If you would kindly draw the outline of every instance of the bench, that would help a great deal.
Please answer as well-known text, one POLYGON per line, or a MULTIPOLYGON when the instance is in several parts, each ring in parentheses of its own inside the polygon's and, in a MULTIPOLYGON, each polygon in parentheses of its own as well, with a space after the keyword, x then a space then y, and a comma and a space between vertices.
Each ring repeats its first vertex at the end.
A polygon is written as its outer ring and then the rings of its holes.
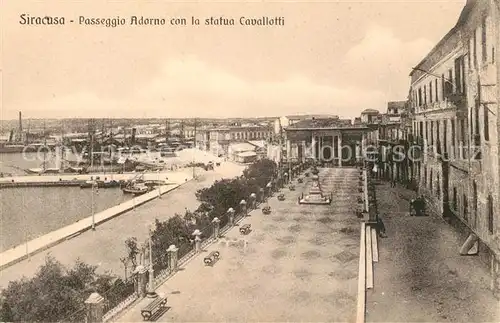
POLYGON ((206 265, 212 265, 219 259, 220 253, 217 251, 211 251, 204 259, 205 266, 206 265))
POLYGON ((142 309, 141 310, 141 314, 144 320, 144 321, 148 321, 153 315, 166 308, 167 300, 167 298, 159 297, 158 296, 155 300, 142 309))
POLYGON ((285 199, 285 195, 284 194, 280 194, 279 196, 278 194, 278 200, 280 201, 284 201, 285 199))
POLYGON ((246 224, 242 226, 239 230, 241 234, 248 234, 251 228, 251 225, 250 224, 246 224))

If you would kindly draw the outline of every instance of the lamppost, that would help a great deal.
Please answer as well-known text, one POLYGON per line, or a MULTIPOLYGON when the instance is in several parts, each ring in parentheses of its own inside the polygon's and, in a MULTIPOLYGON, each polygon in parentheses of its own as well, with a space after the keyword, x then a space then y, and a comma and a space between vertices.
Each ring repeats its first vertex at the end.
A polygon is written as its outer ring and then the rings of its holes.
POLYGON ((155 298, 158 297, 154 289, 154 271, 153 267, 152 246, 152 225, 148 225, 149 251, 149 277, 148 286, 147 297, 151 298, 155 298))
POLYGON ((229 219, 229 223, 232 227, 234 224, 234 216, 235 210, 233 208, 229 208, 227 211, 227 212, 229 219))
POLYGON ((91 191, 91 202, 92 220, 92 230, 96 231, 95 230, 95 215, 94 196, 94 192, 98 193, 98 189, 97 182, 95 181, 92 182, 91 191))

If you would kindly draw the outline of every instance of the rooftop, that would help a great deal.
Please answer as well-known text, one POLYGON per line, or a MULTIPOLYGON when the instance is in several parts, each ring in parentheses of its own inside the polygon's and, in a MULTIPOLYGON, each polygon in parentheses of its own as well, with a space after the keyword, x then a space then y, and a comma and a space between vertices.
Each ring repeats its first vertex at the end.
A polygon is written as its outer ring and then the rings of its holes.
POLYGON ((328 118, 335 119, 339 119, 339 116, 337 115, 322 114, 314 115, 309 115, 305 114, 307 115, 290 115, 284 116, 288 119, 295 120, 309 119, 318 118, 324 118, 322 119, 328 118))
POLYGON ((412 83, 418 79, 419 79, 423 72, 424 73, 437 63, 443 56, 450 52, 451 48, 457 47, 455 46, 445 46, 446 42, 451 42, 454 44, 458 44, 460 41, 458 33, 461 27, 464 26, 469 16, 476 4, 480 2, 477 0, 468 0, 464 7, 455 25, 435 46, 422 60, 411 72, 410 75, 412 78, 412 83))
POLYGON ((365 110, 360 113, 363 114, 378 114, 381 113, 377 110, 373 109, 365 109, 365 110))
POLYGON ((314 129, 343 129, 364 128, 360 125, 354 125, 350 123, 348 124, 344 121, 337 119, 310 119, 306 120, 302 120, 292 125, 285 128, 287 130, 291 130, 314 129))

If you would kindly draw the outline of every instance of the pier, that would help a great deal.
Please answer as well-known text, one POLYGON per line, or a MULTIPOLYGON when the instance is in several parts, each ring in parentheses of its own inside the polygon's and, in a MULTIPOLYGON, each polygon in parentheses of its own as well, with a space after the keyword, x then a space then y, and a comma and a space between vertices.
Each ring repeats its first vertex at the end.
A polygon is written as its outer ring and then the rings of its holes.
POLYGON ((145 180, 154 181, 163 181, 172 184, 185 182, 190 178, 192 171, 191 169, 182 169, 178 171, 153 172, 143 173, 134 172, 118 174, 104 174, 100 173, 88 174, 56 174, 49 175, 4 177, 0 179, 0 188, 36 187, 46 187, 69 186, 78 186, 86 181, 95 180, 98 176, 100 180, 113 180, 118 181, 123 180, 125 181, 133 179, 140 176, 145 180))

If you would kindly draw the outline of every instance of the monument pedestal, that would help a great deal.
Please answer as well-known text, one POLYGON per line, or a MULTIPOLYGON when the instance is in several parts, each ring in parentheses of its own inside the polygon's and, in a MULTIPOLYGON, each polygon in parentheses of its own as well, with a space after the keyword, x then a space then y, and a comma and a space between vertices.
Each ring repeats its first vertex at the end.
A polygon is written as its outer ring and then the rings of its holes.
POLYGON ((306 196, 302 196, 299 200, 299 204, 322 205, 329 205, 332 200, 332 195, 328 196, 325 196, 322 191, 319 181, 318 171, 315 169, 313 172, 312 181, 312 185, 309 192, 306 196))

